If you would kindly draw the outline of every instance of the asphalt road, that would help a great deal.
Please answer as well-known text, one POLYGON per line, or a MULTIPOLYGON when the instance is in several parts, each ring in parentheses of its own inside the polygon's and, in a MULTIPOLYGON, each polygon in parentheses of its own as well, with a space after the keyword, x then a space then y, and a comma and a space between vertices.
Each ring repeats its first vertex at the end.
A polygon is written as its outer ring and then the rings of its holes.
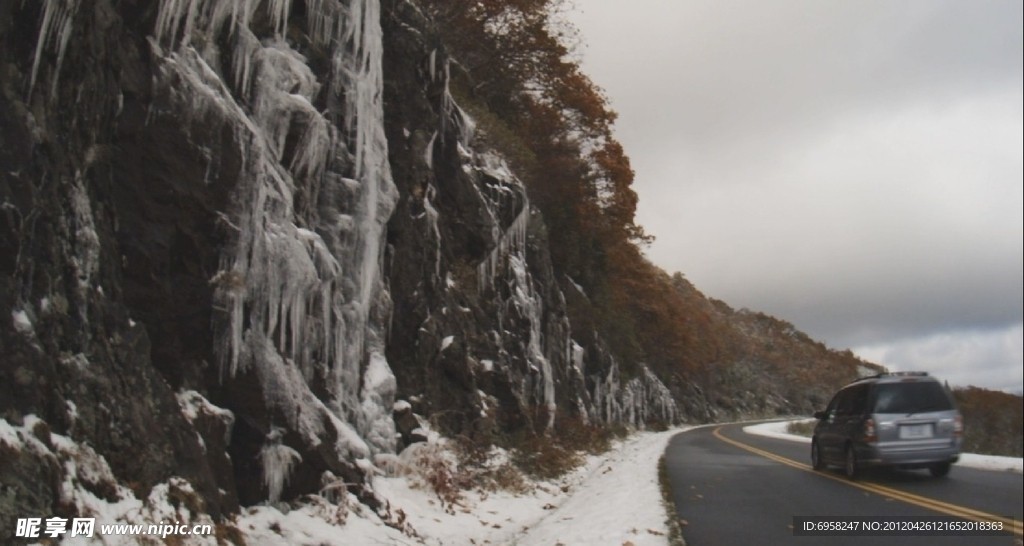
POLYGON ((684 522, 683 535, 689 546, 764 544, 805 544, 936 545, 957 544, 1010 546, 1022 544, 1021 521, 1024 516, 1024 480, 1020 474, 954 467, 947 477, 935 480, 927 471, 870 470, 856 482, 851 482, 837 469, 818 472, 811 469, 808 444, 743 433, 745 424, 704 426, 674 436, 666 451, 667 469, 679 518, 684 522), (838 518, 895 517, 927 518, 952 516, 961 521, 1000 522, 1011 534, 1000 536, 795 536, 793 516, 820 516, 838 518))

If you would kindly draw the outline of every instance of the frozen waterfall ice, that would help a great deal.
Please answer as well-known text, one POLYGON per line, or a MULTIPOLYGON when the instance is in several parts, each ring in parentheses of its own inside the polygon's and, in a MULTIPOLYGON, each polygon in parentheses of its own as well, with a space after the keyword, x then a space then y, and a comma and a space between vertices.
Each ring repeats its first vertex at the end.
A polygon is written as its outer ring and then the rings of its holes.
MULTIPOLYGON (((243 158, 227 223, 234 227, 233 239, 222 252, 220 271, 212 278, 217 306, 228 315, 216 324, 222 379, 228 381, 244 368, 256 365, 270 403, 299 405, 297 409, 280 408, 299 430, 305 417, 328 411, 338 437, 349 437, 349 425, 370 442, 373 450, 393 450, 395 434, 386 430, 394 397, 393 378, 384 357, 385 323, 391 304, 381 277, 384 227, 398 199, 389 168, 383 125, 380 8, 377 0, 342 2, 311 1, 306 4, 305 30, 318 47, 330 52, 330 73, 321 80, 309 68, 307 59, 286 40, 291 0, 162 0, 151 44, 160 61, 161 83, 194 119, 184 120, 186 129, 217 120, 230 130, 243 158), (327 379, 330 397, 325 406, 308 391, 314 378, 327 379), (274 35, 259 39, 250 27, 260 9, 274 35), (299 194, 318 206, 297 210, 299 194), (369 369, 375 378, 392 376, 392 382, 362 379, 369 369), (287 401, 272 392, 293 393, 287 401)), ((307 430, 306 442, 317 443, 316 430, 307 430)))

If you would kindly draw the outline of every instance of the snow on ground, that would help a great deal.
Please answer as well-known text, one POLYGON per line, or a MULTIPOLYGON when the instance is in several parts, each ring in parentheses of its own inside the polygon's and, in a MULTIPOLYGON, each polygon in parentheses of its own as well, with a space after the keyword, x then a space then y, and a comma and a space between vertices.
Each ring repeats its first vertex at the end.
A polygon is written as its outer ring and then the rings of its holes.
MULTIPOLYGON (((955 465, 958 466, 997 471, 1008 471, 1018 473, 1024 473, 1024 458, 984 455, 968 453, 963 453, 955 465)), ((810 437, 795 435, 787 432, 787 427, 791 420, 785 420, 747 426, 743 428, 744 432, 777 438, 801 442, 810 443, 810 437)), ((796 421, 805 421, 801 419, 796 421)))
POLYGON ((442 502, 429 488, 418 487, 406 477, 376 477, 374 488, 389 500, 391 513, 403 520, 416 534, 404 534, 383 524, 379 518, 352 498, 342 510, 325 502, 312 504, 285 514, 272 507, 263 506, 250 509, 236 524, 250 542, 259 544, 283 540, 290 544, 378 544, 401 545, 486 544, 545 545, 664 545, 668 543, 667 515, 662 502, 657 473, 658 462, 670 438, 684 428, 663 432, 638 432, 619 442, 607 453, 588 457, 584 465, 561 479, 538 483, 527 493, 471 491, 463 494, 461 500, 453 505, 442 502), (332 519, 345 525, 330 525, 332 519))
MULTIPOLYGON (((565 546, 582 545, 635 546, 668 544, 667 514, 662 499, 657 474, 658 462, 672 436, 686 429, 679 428, 663 432, 638 432, 615 443, 607 453, 587 457, 583 465, 560 479, 525 484, 518 493, 506 490, 493 491, 481 486, 442 498, 424 483, 423 468, 436 469, 440 463, 451 464, 453 455, 439 438, 377 461, 373 488, 388 503, 380 515, 361 503, 339 482, 290 509, 284 502, 247 508, 229 524, 249 544, 284 544, 318 546, 360 544, 405 545, 472 545, 565 546)), ((118 522, 151 523, 166 520, 193 523, 210 523, 206 516, 180 512, 165 502, 174 487, 190 493, 188 483, 174 478, 171 483, 156 487, 148 499, 137 499, 125 489, 119 502, 112 504, 97 498, 70 480, 61 493, 80 508, 80 514, 97 516, 97 524, 118 522)), ((40 453, 69 463, 68 476, 76 476, 95 466, 109 482, 114 480, 101 457, 59 435, 49 434, 57 454, 33 437, 35 418, 27 415, 25 426, 14 426, 0 419, 0 443, 15 449, 40 453)), ((959 465, 1001 471, 1021 472, 1022 459, 964 454, 959 465)), ((744 427, 750 433, 807 443, 810 439, 786 433, 787 420, 744 427)), ((65 544, 126 543, 144 539, 145 543, 160 544, 152 537, 109 536, 90 540, 64 539, 65 544)), ((216 545, 215 536, 178 537, 183 545, 216 545)), ((491 463, 499 466, 507 462, 507 456, 498 451, 491 463)))
POLYGON ((633 544, 637 546, 648 544, 667 544, 666 510, 662 503, 658 475, 658 461, 663 454, 670 438, 681 430, 677 429, 659 433, 641 433, 631 438, 603 457, 592 460, 572 494, 519 539, 516 544, 633 544))
MULTIPOLYGON (((343 509, 322 500, 285 514, 269 506, 252 507, 236 523, 250 543, 264 544, 283 540, 290 544, 331 545, 337 544, 440 545, 446 544, 543 546, 564 545, 664 545, 668 543, 667 515, 661 499, 656 466, 670 438, 686 428, 657 433, 639 432, 617 443, 608 453, 588 457, 584 465, 561 479, 533 484, 527 493, 469 491, 453 504, 443 503, 429 487, 420 486, 408 476, 376 477, 373 487, 389 501, 393 518, 402 521, 414 532, 405 534, 385 525, 378 517, 351 497, 343 509)), ((963 454, 959 466, 1020 472, 1022 459, 963 454)), ((787 420, 747 426, 744 432, 808 443, 810 438, 786 433, 787 420)))

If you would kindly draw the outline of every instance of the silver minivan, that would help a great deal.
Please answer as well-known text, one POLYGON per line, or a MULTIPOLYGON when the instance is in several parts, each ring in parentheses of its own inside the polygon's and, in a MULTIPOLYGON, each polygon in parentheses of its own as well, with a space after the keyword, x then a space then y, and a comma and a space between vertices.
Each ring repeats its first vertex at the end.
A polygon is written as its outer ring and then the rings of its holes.
POLYGON ((881 374, 860 379, 842 388, 833 398, 825 410, 814 413, 817 423, 812 437, 811 458, 814 469, 822 469, 829 465, 842 466, 850 479, 856 479, 861 469, 870 466, 887 466, 903 468, 927 468, 935 478, 947 475, 952 464, 958 460, 962 444, 963 430, 962 418, 947 387, 924 372, 902 372, 881 374))

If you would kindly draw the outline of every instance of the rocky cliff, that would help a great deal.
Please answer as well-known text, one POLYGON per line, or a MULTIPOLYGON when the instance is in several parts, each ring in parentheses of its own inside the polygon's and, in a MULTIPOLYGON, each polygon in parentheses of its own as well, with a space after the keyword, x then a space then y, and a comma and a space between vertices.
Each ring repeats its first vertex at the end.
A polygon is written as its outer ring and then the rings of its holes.
POLYGON ((634 425, 679 420, 676 401, 650 371, 622 382, 615 358, 593 340, 578 344, 548 252, 545 224, 522 184, 449 93, 450 61, 429 19, 409 0, 162 0, 158 2, 55 0, 36 2, 1 0, 0 10, 0 383, 0 535, 17 515, 92 515, 116 502, 153 517, 218 518, 245 505, 282 500, 341 484, 372 508, 387 511, 367 480, 376 456, 402 449, 422 425, 491 442, 517 434, 545 434, 563 419, 634 425))

